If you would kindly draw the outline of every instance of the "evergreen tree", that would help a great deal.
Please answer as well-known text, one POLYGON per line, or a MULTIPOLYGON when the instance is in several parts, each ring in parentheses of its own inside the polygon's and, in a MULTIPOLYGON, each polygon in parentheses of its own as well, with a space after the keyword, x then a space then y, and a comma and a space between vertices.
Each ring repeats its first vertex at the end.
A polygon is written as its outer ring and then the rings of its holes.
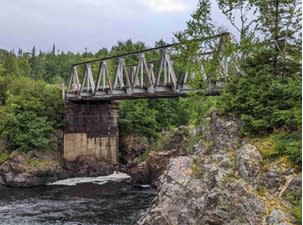
POLYGON ((52 54, 55 55, 56 53, 56 48, 54 43, 52 49, 52 54))
POLYGON ((258 9, 259 14, 258 18, 259 26, 256 28, 261 31, 264 38, 264 43, 271 49, 272 53, 272 68, 274 75, 279 77, 287 75, 287 64, 292 63, 293 59, 294 60, 298 61, 301 55, 301 45, 301 34, 302 26, 301 19, 302 21, 301 12, 301 5, 300 1, 294 0, 273 0, 264 2, 262 1, 256 1, 252 0, 252 2, 258 9))

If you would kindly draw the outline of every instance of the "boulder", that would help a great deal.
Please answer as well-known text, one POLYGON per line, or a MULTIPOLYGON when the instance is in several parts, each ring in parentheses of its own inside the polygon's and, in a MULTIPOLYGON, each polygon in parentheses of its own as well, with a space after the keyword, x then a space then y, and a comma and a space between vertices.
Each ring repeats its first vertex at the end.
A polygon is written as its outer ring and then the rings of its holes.
POLYGON ((261 164, 262 156, 258 150, 254 145, 248 144, 244 144, 236 151, 237 155, 236 162, 238 167, 239 173, 245 180, 251 181, 255 182, 259 174, 260 176, 261 170, 261 164))
POLYGON ((163 173, 166 168, 170 158, 177 157, 177 156, 184 155, 184 152, 180 152, 180 151, 174 149, 172 150, 171 150, 151 152, 148 157, 147 160, 139 164, 129 164, 126 166, 120 166, 119 170, 122 172, 126 173, 132 177, 132 182, 135 184, 148 184, 153 186, 156 187, 158 182, 159 177, 160 177, 163 173))
POLYGON ((71 173, 71 177, 88 177, 105 176, 113 173, 114 171, 114 166, 102 160, 96 159, 95 157, 91 156, 79 156, 73 161, 65 161, 65 163, 64 168, 65 168, 71 173))
POLYGON ((143 162, 139 164, 131 164, 127 166, 120 166, 119 171, 122 172, 127 173, 132 179, 132 183, 136 185, 148 184, 148 171, 146 170, 147 168, 145 164, 145 162, 143 162))
POLYGON ((273 210, 267 218, 267 225, 290 225, 292 224, 287 221, 288 220, 288 216, 283 212, 280 210, 276 210, 278 209, 274 210, 273 210))
POLYGON ((221 150, 225 151, 229 149, 237 149, 239 146, 241 139, 239 135, 240 124, 241 124, 240 120, 236 118, 232 117, 220 117, 216 111, 212 111, 210 115, 209 120, 208 118, 210 125, 210 130, 208 131, 206 130, 204 134, 205 135, 207 139, 212 141, 214 146, 212 150, 216 151, 220 151, 221 150))

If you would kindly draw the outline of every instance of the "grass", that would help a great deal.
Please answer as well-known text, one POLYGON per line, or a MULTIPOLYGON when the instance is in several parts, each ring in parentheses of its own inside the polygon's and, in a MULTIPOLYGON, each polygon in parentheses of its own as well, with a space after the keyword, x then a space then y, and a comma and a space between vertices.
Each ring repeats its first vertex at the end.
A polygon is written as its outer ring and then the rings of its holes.
POLYGON ((295 218, 296 218, 300 225, 302 221, 302 198, 300 198, 300 199, 294 207, 293 206, 292 213, 295 218))
POLYGON ((288 201, 292 204, 292 212, 291 210, 292 215, 296 218, 299 223, 301 223, 302 219, 302 196, 298 196, 292 192, 289 192, 286 197, 288 201))
POLYGON ((262 155, 264 159, 273 159, 281 157, 285 157, 293 163, 301 167, 302 158, 301 151, 302 146, 301 145, 301 139, 300 134, 299 136, 297 132, 290 133, 286 133, 280 132, 282 133, 276 133, 260 138, 248 138, 248 142, 249 142, 256 146, 262 155))
POLYGON ((202 137, 198 135, 196 136, 194 136, 190 137, 189 142, 186 148, 186 152, 191 153, 193 152, 193 147, 202 137))
POLYGON ((192 165, 192 169, 191 167, 194 176, 195 176, 196 179, 200 179, 202 177, 202 173, 201 169, 198 164, 194 163, 192 165))
POLYGON ((262 154, 263 158, 273 158, 277 154, 274 147, 274 141, 272 136, 270 134, 270 136, 259 138, 253 138, 249 139, 249 143, 250 142, 257 147, 261 154, 262 154))
POLYGON ((259 196, 264 196, 264 195, 266 191, 266 189, 264 185, 257 185, 256 190, 259 196))
POLYGON ((31 166, 34 167, 38 168, 45 169, 49 168, 55 165, 56 165, 56 161, 52 160, 46 161, 48 160, 35 159, 31 159, 28 161, 31 166))
POLYGON ((1 152, 0 155, 0 164, 1 164, 9 159, 9 153, 5 152, 1 152))

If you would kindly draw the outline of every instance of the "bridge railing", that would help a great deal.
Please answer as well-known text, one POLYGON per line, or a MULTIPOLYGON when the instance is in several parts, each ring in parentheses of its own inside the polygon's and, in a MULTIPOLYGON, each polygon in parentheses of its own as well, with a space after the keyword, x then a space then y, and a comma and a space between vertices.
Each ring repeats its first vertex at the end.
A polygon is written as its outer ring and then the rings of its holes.
POLYGON ((66 95, 66 99, 79 100, 83 99, 90 100, 105 100, 129 98, 169 97, 181 96, 189 93, 192 89, 192 85, 197 79, 206 81, 209 85, 202 91, 214 93, 220 89, 225 78, 228 74, 229 57, 221 54, 222 48, 222 40, 229 33, 225 33, 205 38, 201 40, 192 40, 190 41, 201 42, 209 40, 218 40, 218 48, 210 52, 204 45, 204 49, 200 49, 200 54, 195 55, 191 60, 180 57, 180 46, 187 44, 182 43, 178 43, 127 53, 79 63, 72 65, 70 78, 66 95), (215 70, 217 74, 216 78, 210 78, 209 72, 205 70, 205 63, 211 63, 212 61, 215 66, 215 70), (190 70, 186 65, 192 63, 199 65, 199 70, 190 70))

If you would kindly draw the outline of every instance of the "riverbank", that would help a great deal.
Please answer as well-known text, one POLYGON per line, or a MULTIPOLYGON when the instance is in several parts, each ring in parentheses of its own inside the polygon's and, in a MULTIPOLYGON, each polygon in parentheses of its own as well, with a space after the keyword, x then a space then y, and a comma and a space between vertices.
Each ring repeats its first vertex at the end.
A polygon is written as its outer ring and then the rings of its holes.
POLYGON ((90 177, 105 176, 114 173, 114 166, 100 160, 96 160, 95 158, 85 156, 78 157, 73 161, 65 161, 61 153, 53 151, 31 151, 27 153, 14 152, 9 155, 5 162, 0 165, 0 184, 11 187, 31 187, 38 186, 68 178, 77 177, 90 177))

